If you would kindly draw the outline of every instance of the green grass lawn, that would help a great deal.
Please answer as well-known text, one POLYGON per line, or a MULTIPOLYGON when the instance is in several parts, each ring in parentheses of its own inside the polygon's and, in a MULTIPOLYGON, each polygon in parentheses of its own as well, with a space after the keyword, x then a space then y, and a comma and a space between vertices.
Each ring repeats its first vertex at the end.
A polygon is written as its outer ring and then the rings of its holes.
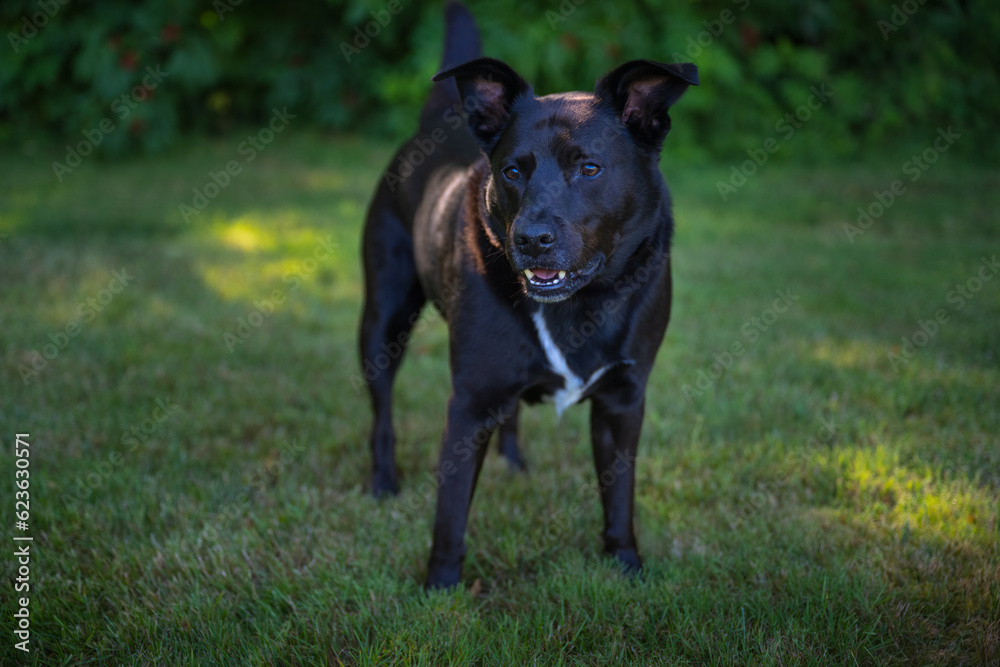
POLYGON ((357 386, 356 332, 361 300, 359 236, 367 201, 392 151, 388 144, 288 131, 281 135, 186 224, 177 208, 235 158, 241 137, 188 144, 160 157, 108 164, 92 159, 57 182, 49 163, 62 155, 4 153, 0 160, 0 480, 7 537, 1 560, 2 664, 429 664, 996 664, 1000 659, 1000 279, 984 260, 1000 255, 1000 171, 963 165, 946 154, 913 184, 900 169, 908 154, 880 155, 884 167, 767 164, 724 203, 715 183, 730 176, 729 163, 684 165, 664 157, 677 217, 674 317, 650 382, 637 479, 637 533, 647 566, 644 581, 626 581, 602 555, 585 405, 557 418, 551 405, 522 412, 522 438, 531 473, 513 476, 491 451, 473 504, 462 592, 425 596, 421 589, 430 545, 433 493, 426 480, 434 468, 449 388, 446 331, 435 314, 415 339, 396 386, 402 495, 380 503, 367 495, 369 405, 357 386), (30 535, 30 654, 15 649, 16 561, 12 535, 30 535), (14 529, 15 433, 30 433, 30 521, 26 533, 14 529), (849 239, 844 227, 899 177, 908 189, 864 234, 849 239))

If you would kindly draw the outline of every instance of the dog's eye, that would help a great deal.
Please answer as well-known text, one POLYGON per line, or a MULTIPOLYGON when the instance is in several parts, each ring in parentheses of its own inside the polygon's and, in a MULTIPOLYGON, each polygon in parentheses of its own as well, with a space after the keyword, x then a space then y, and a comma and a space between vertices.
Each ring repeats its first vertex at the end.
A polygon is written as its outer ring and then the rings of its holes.
POLYGON ((603 170, 600 166, 591 162, 589 162, 582 165, 580 171, 581 175, 588 178, 592 178, 598 175, 603 170))
POLYGON ((512 165, 503 169, 502 173, 505 179, 509 181, 514 181, 519 179, 520 175, 519 169, 512 165))

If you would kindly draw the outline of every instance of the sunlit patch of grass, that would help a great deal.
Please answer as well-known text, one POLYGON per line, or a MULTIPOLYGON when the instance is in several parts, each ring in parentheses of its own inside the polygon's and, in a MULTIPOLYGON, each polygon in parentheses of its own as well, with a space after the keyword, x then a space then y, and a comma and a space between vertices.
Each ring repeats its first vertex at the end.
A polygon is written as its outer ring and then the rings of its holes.
POLYGON ((228 225, 220 234, 223 244, 228 247, 245 252, 254 252, 260 250, 269 250, 274 248, 276 244, 273 233, 264 233, 260 226, 245 218, 241 218, 228 225))
MULTIPOLYGON (((199 267, 203 279, 221 298, 231 301, 262 300, 277 291, 283 294, 302 290, 315 294, 327 290, 335 283, 340 290, 345 278, 356 276, 356 269, 350 262, 357 251, 355 238, 344 239, 335 232, 336 226, 325 226, 310 218, 301 210, 292 208, 278 211, 252 211, 235 218, 216 215, 210 226, 199 230, 200 247, 216 246, 223 252, 207 254, 199 267)), ((350 296, 357 293, 356 280, 348 288, 350 296)))
POLYGON ((855 368, 869 369, 885 363, 885 355, 886 349, 872 341, 823 338, 815 341, 810 341, 804 345, 816 360, 827 364, 838 369, 855 368))
POLYGON ((998 515, 996 495, 972 482, 966 477, 943 474, 927 464, 917 469, 903 465, 898 450, 884 443, 872 449, 858 449, 841 454, 840 463, 844 471, 838 483, 838 490, 866 520, 893 531, 903 531, 918 537, 952 540, 972 539, 978 541, 995 539, 998 515))

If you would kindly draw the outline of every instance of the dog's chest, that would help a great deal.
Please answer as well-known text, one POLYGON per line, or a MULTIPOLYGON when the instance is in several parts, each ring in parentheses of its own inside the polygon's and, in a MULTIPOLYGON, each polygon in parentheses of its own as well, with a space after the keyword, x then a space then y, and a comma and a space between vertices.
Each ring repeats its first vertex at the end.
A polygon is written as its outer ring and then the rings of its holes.
POLYGON ((551 370, 563 379, 563 388, 557 390, 552 394, 551 398, 559 415, 568 407, 577 403, 584 397, 586 393, 614 364, 605 364, 598 367, 585 378, 575 372, 570 368, 563 350, 553 337, 540 307, 532 316, 538 338, 551 370))

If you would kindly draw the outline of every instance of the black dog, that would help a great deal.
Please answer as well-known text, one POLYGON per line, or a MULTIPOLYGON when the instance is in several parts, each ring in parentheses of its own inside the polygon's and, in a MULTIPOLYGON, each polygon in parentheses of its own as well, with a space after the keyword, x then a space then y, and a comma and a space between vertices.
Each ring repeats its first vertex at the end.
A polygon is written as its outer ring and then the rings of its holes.
POLYGON ((670 127, 669 108, 698 77, 695 65, 631 61, 598 80, 594 94, 577 92, 535 97, 529 85, 504 62, 481 57, 475 24, 466 9, 454 1, 448 5, 444 64, 422 113, 419 131, 398 153, 371 203, 364 235, 366 294, 360 345, 369 383, 373 406, 373 490, 376 495, 397 494, 391 403, 392 384, 408 335, 424 303, 430 299, 448 321, 452 383, 438 472, 439 485, 427 587, 451 587, 459 582, 464 555, 467 514, 491 433, 499 429, 502 452, 517 465, 522 463, 516 437, 519 400, 532 403, 551 396, 559 411, 586 398, 591 399, 591 433, 604 513, 604 545, 631 573, 642 568, 633 531, 634 462, 642 422, 647 379, 668 323, 671 302, 670 243, 672 231, 671 199, 658 167, 660 147, 670 127))

